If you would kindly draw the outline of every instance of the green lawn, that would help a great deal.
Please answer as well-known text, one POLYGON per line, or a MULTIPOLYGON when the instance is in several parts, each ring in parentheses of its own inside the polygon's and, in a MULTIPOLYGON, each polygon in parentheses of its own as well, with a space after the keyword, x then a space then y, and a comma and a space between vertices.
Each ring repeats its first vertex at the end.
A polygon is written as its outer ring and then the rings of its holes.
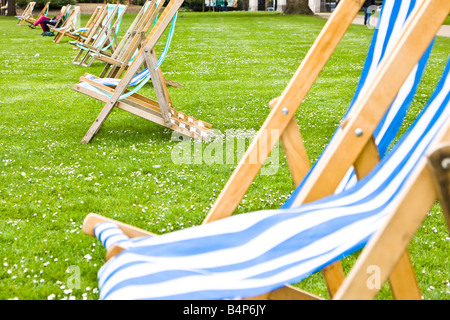
MULTIPOLYGON (((231 174, 238 160, 239 151, 232 162, 190 163, 177 164, 172 159, 173 151, 180 143, 171 140, 172 131, 120 110, 115 110, 89 144, 83 146, 80 141, 102 108, 102 103, 74 91, 72 87, 85 72, 99 76, 103 65, 97 61, 90 69, 71 64, 76 52, 65 38, 61 44, 52 43, 52 38, 40 36, 41 31, 17 26, 14 18, 0 17, 0 202, 0 299, 98 299, 96 275, 104 260, 105 250, 97 240, 82 233, 81 226, 86 213, 95 212, 160 234, 200 224, 231 174)), ((179 14, 174 38, 168 55, 162 67, 165 77, 183 84, 182 88, 168 87, 175 109, 210 123, 222 133, 251 134, 261 126, 269 112, 268 102, 281 93, 325 23, 322 18, 282 15, 275 13, 183 13, 179 14)), ((334 131, 352 98, 373 31, 363 26, 353 25, 350 29, 300 108, 297 117, 311 162, 316 160, 334 131)), ((450 299, 450 265, 448 257, 450 239, 439 206, 435 206, 411 245, 410 251, 424 299, 450 299)), ((281 147, 279 154, 265 167, 276 168, 272 173, 258 176, 236 213, 279 207, 294 189, 281 147)), ((409 124, 432 92, 447 59, 450 39, 438 37, 424 78, 407 119, 409 124)), ((318 274, 298 285, 326 298, 326 287, 318 274)), ((135 15, 126 14, 120 30, 126 30, 135 15)), ((154 96, 152 85, 146 85, 140 92, 149 96, 154 96)), ((391 299, 388 288, 384 288, 379 298, 391 299)), ((343 262, 347 270, 354 259, 353 255, 343 262)), ((209 144, 205 142, 195 146, 207 150, 209 144)))
POLYGON ((444 22, 445 25, 450 25, 450 16, 448 16, 444 22))

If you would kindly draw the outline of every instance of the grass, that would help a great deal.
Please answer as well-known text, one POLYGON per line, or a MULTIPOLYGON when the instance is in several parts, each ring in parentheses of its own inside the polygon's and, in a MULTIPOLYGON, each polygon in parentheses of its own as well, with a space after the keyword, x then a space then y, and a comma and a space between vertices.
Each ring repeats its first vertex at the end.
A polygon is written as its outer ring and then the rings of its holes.
MULTIPOLYGON (((72 86, 86 72, 99 76, 103 65, 97 62, 89 69, 71 63, 76 53, 65 39, 61 44, 54 44, 51 37, 40 37, 41 31, 17 26, 14 18, 0 17, 0 113, 1 117, 0 130, 0 299, 98 299, 96 272, 104 262, 105 250, 96 239, 84 235, 80 229, 86 213, 95 212, 161 234, 200 224, 231 174, 238 160, 238 154, 232 163, 191 163, 177 164, 172 161, 173 150, 179 143, 171 140, 171 131, 120 110, 115 110, 89 144, 83 146, 80 141, 100 111, 102 104, 73 90, 72 86)), ((234 12, 230 13, 180 13, 170 51, 162 67, 165 77, 183 84, 182 88, 168 87, 176 109, 210 123, 221 132, 251 132, 259 129, 269 112, 268 102, 281 93, 326 21, 314 17, 288 16, 271 13, 234 12)), ((352 98, 370 41, 373 30, 357 25, 351 27, 300 108, 297 117, 311 162, 316 160, 334 131, 352 98)), ((412 242, 410 250, 424 299, 450 299, 449 236, 437 204, 412 242)), ((242 213, 254 210, 278 208, 294 189, 281 147, 279 157, 271 158, 277 169, 273 175, 259 175, 235 213, 242 213)), ((447 58, 450 39, 438 37, 425 75, 406 121, 411 122, 429 96, 438 79, 447 58)), ((325 285, 318 274, 302 282, 299 286, 323 297, 327 296, 325 285)), ((126 14, 121 29, 125 31, 135 15, 126 14)), ((380 294, 379 299, 391 299, 386 286, 380 294)), ((140 91, 149 96, 154 95, 150 84, 140 91)), ((352 256, 343 261, 347 270, 356 257, 352 256)), ((200 143, 197 147, 207 150, 209 143, 200 143)))
POLYGON ((444 25, 450 25, 450 16, 448 16, 444 22, 444 25))

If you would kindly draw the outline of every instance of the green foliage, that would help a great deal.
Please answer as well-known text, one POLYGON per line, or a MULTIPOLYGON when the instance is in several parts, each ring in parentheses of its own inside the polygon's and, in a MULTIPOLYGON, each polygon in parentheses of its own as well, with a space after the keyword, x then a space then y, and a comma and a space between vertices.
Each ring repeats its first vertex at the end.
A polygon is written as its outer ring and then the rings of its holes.
MULTIPOLYGON (((58 8, 58 9, 65 5, 72 4, 70 5, 74 5, 76 4, 76 0, 51 0, 50 3, 50 8, 58 8)), ((40 9, 44 7, 47 2, 50 2, 47 0, 37 0, 33 1, 36 2, 35 9, 40 9)), ((16 4, 21 8, 25 8, 31 0, 16 0, 16 4)))
MULTIPOLYGON (((81 226, 86 213, 94 212, 161 234, 200 224, 229 178, 240 156, 236 154, 233 163, 204 161, 178 164, 172 160, 173 151, 180 143, 171 139, 172 131, 121 110, 114 110, 90 143, 83 146, 80 142, 104 104, 75 91, 71 88, 84 73, 100 74, 104 64, 96 61, 89 70, 71 63, 77 52, 65 41, 56 45, 50 37, 41 37, 39 29, 32 30, 25 26, 18 27, 14 17, 0 17, 0 33, 2 37, 0 77, 0 299, 97 299, 97 271, 104 262, 105 250, 97 240, 82 233, 81 226), (79 268, 81 283, 79 288, 68 289, 72 268, 79 268)), ((321 18, 263 12, 194 13, 184 12, 179 15, 173 40, 162 69, 165 78, 182 83, 182 88, 168 87, 175 109, 210 123, 221 132, 249 132, 259 129, 269 113, 269 101, 281 94, 325 23, 321 18)), ((304 101, 296 116, 311 162, 316 160, 334 132, 352 98, 363 64, 373 31, 363 26, 351 26, 349 30, 304 101)), ((409 247, 424 299, 450 299, 448 254, 450 243, 440 208, 435 206, 409 247)), ((272 175, 259 175, 238 208, 236 214, 258 210, 278 208, 287 198, 294 188, 283 152, 279 147, 279 155, 272 160, 278 164, 272 175)), ((411 123, 435 86, 447 58, 450 39, 438 37, 421 85, 406 122, 411 123)), ((319 273, 297 285, 326 298, 327 292, 319 273)), ((136 15, 126 14, 121 25, 121 37, 136 15)), ((155 97, 152 85, 147 83, 139 92, 149 97, 155 97)), ((211 145, 203 141, 192 146, 204 151, 211 145)), ((389 290, 384 288, 379 299, 390 299, 389 290)), ((346 270, 353 264, 355 256, 344 260, 346 270)), ((82 15, 82 26, 87 22, 88 16, 82 15)), ((160 53, 164 43, 160 43, 155 50, 160 53)))
POLYGON ((183 7, 193 11, 198 11, 196 12, 202 11, 203 7, 203 4, 204 0, 185 0, 183 4, 183 7))

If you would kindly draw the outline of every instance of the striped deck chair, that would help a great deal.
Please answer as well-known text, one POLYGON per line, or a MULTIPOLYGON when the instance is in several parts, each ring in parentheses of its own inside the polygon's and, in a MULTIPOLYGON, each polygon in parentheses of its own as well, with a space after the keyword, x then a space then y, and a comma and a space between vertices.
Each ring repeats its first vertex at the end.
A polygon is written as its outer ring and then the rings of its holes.
MULTIPOLYGON (((400 44, 393 49, 386 59, 384 59, 382 65, 377 73, 377 76, 372 79, 374 86, 364 88, 364 93, 356 102, 357 107, 354 113, 345 124, 335 138, 341 145, 351 145, 353 148, 347 148, 341 152, 339 148, 328 149, 324 156, 319 159, 319 163, 325 161, 325 165, 320 164, 314 168, 319 171, 318 178, 311 174, 310 177, 314 177, 316 181, 320 181, 320 178, 326 180, 327 176, 324 174, 325 168, 334 172, 337 167, 339 174, 333 173, 335 175, 331 177, 332 182, 331 186, 325 188, 324 193, 331 194, 334 192, 339 180, 343 178, 346 170, 348 170, 352 163, 354 163, 357 157, 367 152, 367 148, 365 148, 376 127, 373 123, 378 123, 382 119, 385 112, 394 100, 395 96, 399 91, 402 83, 408 79, 408 75, 413 68, 414 64, 418 61, 432 41, 432 38, 439 28, 441 23, 445 18, 449 11, 449 5, 444 3, 443 1, 434 1, 430 0, 420 4, 413 15, 414 19, 410 22, 408 24, 400 40, 400 44), (340 159, 339 157, 343 152, 348 154, 349 152, 353 154, 347 157, 352 159, 343 159, 346 161, 332 161, 335 159, 340 159), (373 118, 373 122, 367 123, 367 119, 373 118), (438 14, 443 7, 444 13, 438 14), (413 53, 409 50, 414 47, 413 53), (396 86, 395 82, 401 83, 396 86), (361 129, 364 134, 361 136, 361 129), (427 28, 423 27, 427 24, 427 28)), ((300 205, 315 200, 314 197, 320 200, 321 194, 311 194, 311 190, 314 190, 314 184, 311 188, 306 184, 300 188, 303 191, 292 197, 291 204, 286 207, 281 208, 282 213, 290 213, 296 210, 300 210, 299 207, 303 210, 309 210, 310 205, 300 205), (306 198, 304 195, 306 192, 306 198)), ((275 296, 272 291, 271 298, 275 298, 280 297, 280 293, 284 297, 288 296, 299 297, 310 297, 302 293, 298 293, 298 291, 288 287, 283 287, 283 289, 275 290, 275 296)), ((94 230, 92 226, 96 225, 102 221, 109 220, 98 216, 89 215, 86 220, 85 228, 85 232, 89 234, 94 230)), ((128 236, 132 236, 149 235, 149 233, 132 227, 129 227, 121 223, 113 222, 126 232, 128 236)), ((355 192, 364 185, 363 181, 367 181, 368 177, 358 182, 358 185, 342 192, 328 197, 327 199, 337 199, 342 196, 344 198, 353 192, 355 192)), ((402 242, 403 246, 396 247, 395 258, 390 262, 389 271, 393 270, 396 262, 399 261, 401 255, 406 248, 405 238, 402 238, 400 242, 402 242)), ((239 223, 239 219, 247 219, 251 220, 251 215, 246 215, 248 218, 242 218, 239 216, 226 219, 225 220, 229 221, 234 218, 233 222, 227 222, 232 226, 236 227, 235 231, 239 233, 240 229, 243 224, 239 223)), ((348 12, 344 9, 347 9, 353 4, 349 1, 342 1, 336 12, 347 13, 345 16, 351 20, 352 18, 348 16, 348 12)), ((447 121, 446 125, 448 126, 448 97, 447 100, 447 105, 441 102, 440 106, 444 106, 447 113, 442 113, 443 115, 440 119, 447 121)), ((210 227, 211 223, 200 227, 198 230, 209 230, 214 229, 214 227, 210 227)), ((448 67, 441 83, 442 84, 448 80, 448 67)), ((214 223, 215 227, 219 225, 218 229, 222 229, 222 225, 217 224, 220 223, 228 224, 222 220, 214 223)), ((333 260, 329 260, 317 269, 318 271, 322 267, 330 264, 333 260)), ((113 250, 109 250, 109 256, 114 255, 114 249, 118 246, 112 246, 113 250)), ((421 125, 416 126, 426 133, 430 132, 429 128, 424 131, 421 125)), ((145 240, 159 242, 160 241, 164 242, 166 240, 151 240, 147 236, 145 240)), ((407 141, 417 142, 417 135, 407 141)), ((235 235, 234 233, 232 236, 228 236, 230 243, 232 243, 235 235)), ((167 252, 165 249, 169 247, 157 246, 159 248, 163 248, 162 252, 167 252)), ((318 45, 316 41, 314 48, 320 48, 320 40, 318 45)), ((441 92, 448 95, 448 87, 441 92)), ((273 233, 276 235, 284 234, 284 231, 282 231, 273 233)), ((217 242, 211 241, 207 241, 203 243, 215 244, 217 242)), ((211 289, 211 292, 218 292, 217 287, 211 289)), ((187 268, 190 270, 185 270, 186 274, 195 270, 187 268)), ((434 111, 437 115, 437 111, 432 109, 433 111, 427 111, 428 115, 434 111)), ((226 239, 227 230, 225 230, 223 239, 226 239)), ((415 230, 409 230, 411 237, 415 230)), ((267 287, 263 290, 269 291, 273 289, 267 287)), ((440 85, 437 92, 445 87, 440 85)), ((185 231, 186 233, 191 232, 197 234, 197 231, 185 231)), ((417 214, 424 216, 423 210, 417 214)), ((237 291, 241 295, 242 291, 240 287, 237 291)), ((426 150, 422 149, 421 158, 426 150)), ((254 290, 249 296, 256 295, 254 290)), ((434 96, 443 96, 440 92, 434 96)), ((399 234, 397 229, 395 232, 395 237, 399 234)), ((407 156, 403 161, 410 161, 407 156)), ((402 154, 402 152, 396 152, 397 156, 402 154)), ((331 25, 338 20, 330 21, 331 25)), ((177 242, 178 249, 180 246, 181 242, 177 242)), ((437 106, 435 102, 429 104, 435 106, 437 106)), ((132 284, 133 280, 124 285, 132 284)), ((379 177, 384 175, 380 173, 377 173, 379 177)), ((123 244, 118 247, 128 247, 123 244)), ((201 272, 207 269, 197 269, 201 272)), ((228 296, 219 294, 222 298, 228 296)), ((189 299, 191 299, 195 296, 189 295, 189 299)), ((342 26, 342 24, 338 22, 337 26, 342 26)), ((383 163, 389 161, 393 160, 383 160, 383 163)), ((157 258, 158 262, 166 258, 161 259, 157 258)), ((106 237, 106 232, 101 234, 106 237)), ((419 149, 413 148, 411 149, 415 151, 419 149)), ((372 166, 371 162, 369 164, 365 166, 372 166)), ((270 212, 267 216, 273 216, 270 212)), ((255 226, 259 226, 259 223, 255 223, 255 226)), ((169 235, 167 239, 170 237, 178 237, 169 235)), ((105 266, 103 270, 110 268, 105 266)), ((179 278, 174 282, 178 283, 179 278)), ((207 293, 208 298, 212 297, 207 293)), ((405 166, 400 166, 397 168, 402 168, 405 166)), ((429 184, 424 187, 429 188, 429 184)), ((346 233, 344 233, 350 235, 354 233, 346 233)), ((119 257, 124 257, 122 253, 119 257)), ((306 276, 313 271, 309 271, 306 276)), ((144 281, 146 280, 140 279, 138 281, 144 281)), ((119 287, 114 287, 113 291, 119 287)), ((402 184, 400 188, 405 187, 402 184)), ((323 200, 324 203, 329 200, 323 200)), ((264 216, 264 213, 258 213, 264 216)), ((365 237, 367 241, 369 236, 365 237)), ((265 243, 263 240, 260 244, 265 243)), ((384 186, 382 190, 386 190, 384 186)), ((101 237, 100 233, 96 233, 101 237)), ((111 244, 107 244, 108 248, 111 244)), ((221 278, 219 274, 217 278, 221 278)), ((383 168, 383 165, 378 166, 383 168)), ((415 196, 417 200, 417 195, 412 195, 415 196)), ((321 203, 321 200, 316 203, 321 203)), ((278 215, 273 215, 278 218, 278 215)), ((209 248, 209 249, 214 250, 214 248, 209 248)), ((365 281, 363 285, 364 287, 366 282, 365 281)), ((279 284, 281 289, 282 284, 279 284)), ((193 286, 198 288, 198 285, 193 286)), ((361 296, 356 295, 356 298, 361 296)), ((423 115, 422 119, 426 117, 423 115)), ((347 250, 345 254, 349 253, 347 250)), ((338 258, 334 260, 340 260, 338 258)), ((192 273, 194 276, 195 272, 192 273)), ((273 273, 275 276, 276 272, 273 273)), ((177 295, 171 296, 176 297, 177 295)), ((249 252, 254 252, 250 250, 249 252)), ((103 271, 101 273, 103 276, 103 271)), ((387 275, 391 273, 390 271, 387 275)))
MULTIPOLYGON (((268 135, 275 130, 283 147, 295 186, 305 182, 305 176, 311 175, 310 164, 294 115, 323 67, 342 37, 362 3, 350 3, 342 1, 327 23, 308 54, 289 83, 282 96, 271 102, 272 110, 217 199, 204 221, 206 223, 232 215, 261 168, 278 139, 269 139, 268 135), (266 146, 267 154, 260 153, 260 146, 266 146)), ((382 120, 377 123, 377 127, 368 144, 364 153, 370 155, 353 161, 359 168, 356 174, 353 168, 349 168, 346 176, 341 178, 340 185, 335 186, 335 193, 354 183, 356 176, 363 177, 385 153, 397 133, 415 92, 426 64, 432 44, 427 50, 412 72, 382 120), (372 160, 371 164, 367 164, 367 159, 372 160)), ((415 7, 421 5, 422 1, 385 1, 381 13, 366 60, 361 77, 352 102, 342 122, 342 127, 347 123, 351 113, 358 109, 356 102, 368 81, 378 69, 379 65, 389 48, 395 44, 407 19, 415 7)), ((333 295, 343 278, 342 268, 337 265, 323 271, 331 295, 333 295)), ((342 164, 349 163, 343 154, 342 164)), ((292 203, 288 201, 283 207, 288 207, 292 203)), ((328 144, 333 145, 334 136, 328 144)), ((304 188, 298 187, 296 193, 304 188)), ((321 197, 328 195, 322 192, 321 197)))
POLYGON ((50 2, 47 2, 40 12, 36 18, 35 18, 32 16, 25 18, 25 21, 31 24, 33 24, 40 18, 48 15, 49 8, 50 6, 50 2))
MULTIPOLYGON (((187 136, 202 140, 211 138, 214 134, 210 124, 177 111, 173 106, 164 80, 160 66, 167 50, 160 55, 158 59, 153 49, 165 30, 172 23, 171 32, 173 33, 174 17, 184 0, 171 0, 167 5, 146 40, 121 79, 98 79, 90 75, 81 77, 79 83, 74 85, 72 89, 104 102, 105 106, 84 137, 81 142, 88 143, 97 132, 114 107, 124 110, 187 136), (140 88, 151 78, 154 87, 157 100, 151 99, 137 93, 140 88), (113 87, 102 84, 103 81, 113 81, 113 87), (142 66, 146 67, 142 72, 142 66), (131 89, 130 85, 135 87, 131 89)), ((169 31, 169 39, 172 37, 169 31)), ((168 48, 168 42, 165 47, 168 48)))
MULTIPOLYGON (((133 55, 137 52, 141 45, 146 39, 148 30, 155 24, 159 13, 165 1, 155 0, 147 0, 144 4, 121 40, 113 54, 107 51, 100 51, 92 57, 107 64, 100 75, 101 78, 105 77, 113 77, 112 74, 117 74, 117 72, 112 71, 108 73, 109 69, 114 66, 120 66, 123 64, 128 64, 132 59, 133 55)), ((120 77, 122 73, 117 76, 120 77)))
POLYGON ((0 5, 0 15, 7 15, 8 5, 7 1, 3 6, 3 2, 1 2, 0 5))
POLYGON ((118 35, 123 17, 129 5, 119 5, 107 4, 106 7, 107 12, 104 20, 92 34, 88 38, 83 41, 75 41, 74 44, 80 49, 72 62, 71 63, 87 67, 91 66, 94 60, 91 57, 101 51, 107 51, 114 52, 118 42, 118 35))
POLYGON ((56 34, 52 42, 58 43, 66 36, 70 38, 75 40, 79 40, 89 32, 90 28, 94 26, 96 21, 100 18, 101 13, 104 6, 99 5, 101 6, 97 6, 86 24, 84 28, 76 28, 75 23, 70 27, 65 27, 55 28, 54 27, 52 31, 56 34))
POLYGON ((36 2, 29 2, 28 4, 20 16, 16 16, 16 17, 19 21, 18 20, 17 25, 23 25, 23 24, 28 18, 32 18, 33 16, 32 12, 33 12, 36 2))
MULTIPOLYGON (((116 49, 112 54, 106 51, 102 51, 92 56, 92 58, 100 60, 106 64, 99 77, 102 84, 112 86, 116 86, 120 78, 128 67, 133 61, 143 44, 152 34, 147 35, 149 29, 157 23, 158 15, 165 1, 157 0, 149 0, 143 6, 116 49)), ((173 18, 164 48, 158 59, 156 68, 159 68, 166 56, 173 36, 177 17, 176 13, 173 18)), ((136 86, 138 81, 149 81, 145 77, 150 77, 148 67, 134 77, 136 78, 131 81, 131 86, 136 86)), ((166 85, 178 87, 183 87, 180 83, 168 79, 164 79, 166 85)))
POLYGON ((381 268, 384 281, 407 246, 408 241, 403 239, 412 237, 436 199, 437 192, 432 175, 427 167, 427 153, 433 153, 450 159, 450 65, 449 63, 437 89, 419 117, 396 146, 374 169, 371 173, 343 192, 303 205, 286 209, 262 211, 238 215, 203 225, 160 236, 144 236, 130 239, 114 222, 104 222, 96 225, 94 233, 107 248, 119 244, 126 249, 106 263, 99 272, 100 298, 105 299, 231 299, 257 297, 284 287, 286 283, 297 283, 331 263, 359 250, 367 245, 369 252, 363 251, 357 263, 344 284, 338 291, 334 298, 366 299, 373 298, 379 289, 367 286, 368 274, 364 266, 376 265, 381 268), (405 221, 414 220, 414 227, 404 228, 405 221), (446 143, 444 148, 440 143, 446 143))
POLYGON ((90 44, 96 40, 98 34, 102 29, 107 19, 108 11, 106 6, 101 6, 98 11, 94 18, 96 20, 92 22, 88 30, 84 31, 82 29, 82 34, 78 40, 73 40, 69 41, 70 44, 74 45, 74 49, 81 49, 77 45, 77 43, 90 44))
MULTIPOLYGON (((111 57, 107 57, 107 55, 99 56, 93 56, 107 63, 99 78, 89 74, 84 75, 86 78, 94 81, 99 84, 115 87, 120 83, 120 77, 137 55, 142 44, 149 39, 155 34, 156 29, 152 30, 148 37, 144 37, 147 30, 152 24, 157 22, 157 14, 164 1, 157 1, 157 6, 148 10, 140 21, 140 25, 134 31, 128 34, 135 36, 124 37, 117 49, 111 57), (113 78, 101 76, 112 66, 112 68, 109 73, 113 78)), ((135 87, 125 95, 129 96, 137 91, 151 79, 151 75, 148 67, 136 74, 130 82, 129 87, 135 87)), ((174 34, 177 17, 177 12, 172 19, 166 42, 164 47, 156 62, 155 69, 159 69, 166 57, 174 34)), ((169 85, 181 87, 182 85, 176 82, 164 78, 164 82, 169 85)))
POLYGON ((62 22, 58 22, 54 25, 48 25, 51 32, 56 32, 55 38, 53 40, 57 37, 58 37, 60 33, 65 31, 66 30, 74 30, 76 29, 76 25, 80 22, 80 6, 70 5, 67 9, 62 18, 62 22))

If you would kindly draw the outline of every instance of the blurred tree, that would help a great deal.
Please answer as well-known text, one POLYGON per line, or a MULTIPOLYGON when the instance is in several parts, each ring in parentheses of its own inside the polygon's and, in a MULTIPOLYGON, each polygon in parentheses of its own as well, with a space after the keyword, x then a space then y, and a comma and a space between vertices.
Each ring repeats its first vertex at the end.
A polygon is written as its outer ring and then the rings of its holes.
POLYGON ((287 3, 286 8, 284 12, 286 14, 303 14, 312 15, 313 13, 308 4, 308 0, 287 0, 287 3))

